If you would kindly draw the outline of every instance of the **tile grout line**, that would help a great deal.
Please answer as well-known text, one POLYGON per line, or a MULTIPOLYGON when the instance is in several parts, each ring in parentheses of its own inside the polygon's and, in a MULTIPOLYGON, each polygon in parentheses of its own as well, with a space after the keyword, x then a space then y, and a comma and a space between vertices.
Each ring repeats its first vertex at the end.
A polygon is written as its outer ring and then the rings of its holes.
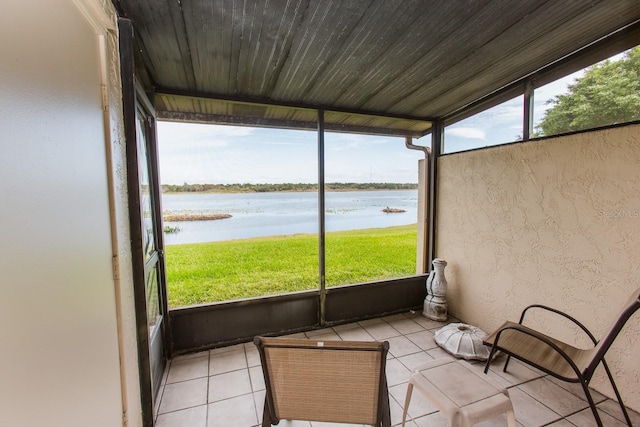
POLYGON ((207 357, 207 396, 206 403, 207 401, 206 408, 205 423, 205 427, 208 427, 209 423, 209 412, 210 408, 209 401, 209 391, 211 379, 210 374, 211 366, 211 352, 209 349, 207 357))

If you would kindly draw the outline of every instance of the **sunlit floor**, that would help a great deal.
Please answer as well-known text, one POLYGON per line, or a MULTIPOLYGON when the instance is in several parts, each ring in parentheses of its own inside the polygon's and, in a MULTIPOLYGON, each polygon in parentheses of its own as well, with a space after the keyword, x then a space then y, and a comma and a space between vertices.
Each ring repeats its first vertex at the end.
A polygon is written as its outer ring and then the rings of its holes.
MULTIPOLYGON (((258 352, 252 343, 247 343, 178 357, 170 362, 164 376, 157 404, 157 427, 251 427, 260 426, 265 392, 258 352)), ((387 373, 390 397, 392 425, 400 425, 409 374, 414 367, 433 359, 450 356, 436 345, 432 332, 442 327, 442 323, 428 320, 419 314, 407 313, 292 335, 296 337, 326 340, 385 340, 390 342, 390 352, 387 364, 387 373)), ((587 427, 596 425, 591 412, 579 386, 558 381, 515 361, 511 362, 508 374, 501 371, 503 359, 498 359, 489 375, 507 387, 515 409, 518 426, 570 426, 587 427)), ((446 421, 426 399, 415 391, 408 412, 410 419, 406 425, 411 427, 446 426, 446 421)), ((625 426, 623 415, 617 403, 594 391, 594 395, 605 427, 625 426)), ((346 426, 338 424, 281 421, 279 427, 315 427, 346 426)), ((505 415, 478 425, 484 427, 507 426, 505 415)), ((640 425, 640 414, 630 411, 633 425, 640 425)), ((473 362, 475 368, 482 370, 484 365, 473 362)))

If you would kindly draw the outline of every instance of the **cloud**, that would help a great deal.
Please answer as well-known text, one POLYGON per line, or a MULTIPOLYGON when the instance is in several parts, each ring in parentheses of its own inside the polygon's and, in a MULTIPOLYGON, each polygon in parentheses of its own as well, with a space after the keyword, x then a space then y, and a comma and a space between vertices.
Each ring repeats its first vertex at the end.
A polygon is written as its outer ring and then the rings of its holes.
POLYGON ((479 128, 467 127, 458 127, 456 128, 451 128, 446 130, 445 132, 452 136, 460 137, 461 138, 486 140, 485 130, 479 128))
POLYGON ((254 129, 247 127, 226 126, 201 124, 166 122, 159 121, 157 124, 158 128, 158 142, 160 146, 166 150, 178 148, 183 149, 187 148, 189 149, 219 147, 224 147, 229 145, 229 140, 236 137, 246 137, 251 135, 254 131, 254 129))

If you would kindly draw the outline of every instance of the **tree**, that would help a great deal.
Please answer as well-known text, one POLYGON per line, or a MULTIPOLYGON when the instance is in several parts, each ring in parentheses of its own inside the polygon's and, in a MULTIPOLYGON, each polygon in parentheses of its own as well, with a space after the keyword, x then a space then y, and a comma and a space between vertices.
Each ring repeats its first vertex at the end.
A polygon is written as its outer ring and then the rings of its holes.
POLYGON ((607 60, 588 68, 584 75, 569 86, 568 93, 559 95, 548 101, 553 107, 547 110, 542 120, 536 127, 537 133, 542 136, 551 135, 636 120, 640 120, 640 46, 629 50, 622 59, 615 61, 607 60))

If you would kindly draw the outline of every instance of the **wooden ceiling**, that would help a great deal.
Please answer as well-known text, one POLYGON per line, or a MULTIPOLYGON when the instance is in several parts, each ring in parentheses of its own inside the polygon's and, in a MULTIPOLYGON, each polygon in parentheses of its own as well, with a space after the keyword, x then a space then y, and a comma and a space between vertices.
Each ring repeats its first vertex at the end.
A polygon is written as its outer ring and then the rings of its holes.
POLYGON ((640 18, 640 1, 634 0, 220 0, 113 0, 121 15, 133 21, 139 55, 138 75, 143 84, 155 92, 154 102, 159 119, 308 129, 316 127, 316 108, 325 110, 325 123, 328 130, 420 137, 430 131, 432 119, 448 117, 531 76, 583 48, 621 30, 637 29, 640 18))

